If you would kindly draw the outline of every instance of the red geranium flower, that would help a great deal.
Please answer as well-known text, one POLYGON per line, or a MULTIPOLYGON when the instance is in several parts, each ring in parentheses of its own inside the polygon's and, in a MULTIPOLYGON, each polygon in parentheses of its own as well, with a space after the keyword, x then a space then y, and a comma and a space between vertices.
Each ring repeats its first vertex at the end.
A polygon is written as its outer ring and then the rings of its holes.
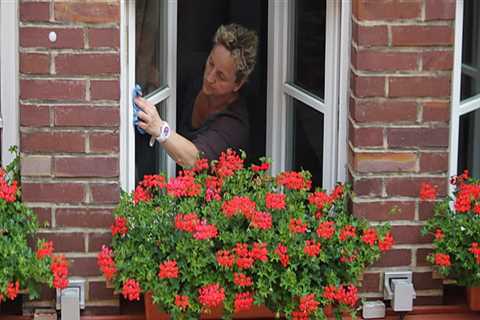
POLYGON ((421 184, 420 193, 420 199, 425 201, 426 200, 434 200, 436 199, 437 191, 436 187, 435 187, 429 183, 423 183, 421 184))
POLYGON ((159 272, 158 276, 163 279, 172 278, 178 278, 179 271, 175 260, 168 260, 159 265, 159 272))
POLYGON ((114 223, 111 228, 112 236, 116 236, 114 235, 119 234, 123 237, 128 231, 127 220, 126 218, 122 216, 118 216, 117 218, 116 216, 114 223))
POLYGON ((133 279, 127 279, 124 283, 122 290, 122 295, 123 295, 125 299, 127 299, 131 301, 136 300, 140 300, 140 293, 141 289, 139 283, 133 279))

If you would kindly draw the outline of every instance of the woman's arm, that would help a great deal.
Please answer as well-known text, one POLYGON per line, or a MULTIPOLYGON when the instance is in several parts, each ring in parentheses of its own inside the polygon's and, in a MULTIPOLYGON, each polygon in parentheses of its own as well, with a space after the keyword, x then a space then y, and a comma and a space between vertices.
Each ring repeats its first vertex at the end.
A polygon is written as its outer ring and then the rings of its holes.
MULTIPOLYGON (((169 155, 179 165, 183 167, 193 167, 199 155, 199 152, 196 146, 189 140, 175 132, 173 132, 168 139, 162 143, 162 145, 169 155)), ((139 120, 139 127, 145 130, 149 134, 155 138, 160 136, 160 132, 163 121, 160 117, 155 106, 146 100, 140 97, 135 100, 136 103, 141 110, 138 114, 139 120)))

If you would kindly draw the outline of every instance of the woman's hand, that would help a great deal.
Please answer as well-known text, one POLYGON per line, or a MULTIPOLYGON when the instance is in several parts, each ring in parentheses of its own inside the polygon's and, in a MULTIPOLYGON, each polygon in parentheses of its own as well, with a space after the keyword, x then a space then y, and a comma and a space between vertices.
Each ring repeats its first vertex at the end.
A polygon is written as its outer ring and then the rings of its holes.
POLYGON ((160 132, 163 122, 159 115, 157 110, 155 106, 151 103, 141 97, 135 98, 135 102, 140 109, 142 110, 138 112, 138 117, 140 120, 138 124, 140 128, 144 129, 147 133, 156 138, 160 136, 160 132))

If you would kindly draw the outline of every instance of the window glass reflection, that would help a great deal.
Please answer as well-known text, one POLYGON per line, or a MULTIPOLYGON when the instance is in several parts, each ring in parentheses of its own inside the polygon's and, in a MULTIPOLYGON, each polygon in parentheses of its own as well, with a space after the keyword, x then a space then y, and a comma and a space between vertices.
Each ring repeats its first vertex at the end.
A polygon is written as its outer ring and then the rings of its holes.
POLYGON ((166 71, 167 36, 166 17, 167 12, 166 7, 167 1, 163 0, 135 0, 136 10, 136 82, 142 86, 144 96, 166 85, 166 71))
POLYGON ((480 178, 480 109, 460 117, 459 141, 458 160, 458 172, 460 173, 467 168, 473 177, 480 178))
POLYGON ((464 100, 480 94, 480 18, 480 2, 477 0, 465 0, 464 5, 463 37, 462 54, 462 66, 461 89, 461 100, 464 100))
POLYGON ((325 58, 326 0, 296 0, 294 3, 294 30, 292 36, 294 45, 292 57, 293 57, 292 73, 294 83, 324 100, 325 72, 325 58))
POLYGON ((288 135, 291 139, 286 149, 291 151, 292 158, 291 165, 291 169, 297 171, 302 170, 308 170, 312 175, 312 187, 322 187, 323 167, 323 146, 324 118, 322 113, 317 111, 303 103, 297 100, 292 98, 290 104, 289 117, 290 121, 289 125, 290 129, 288 135))
MULTIPOLYGON (((166 153, 163 148, 162 149, 156 140, 152 148, 150 145, 150 135, 146 134, 142 135, 135 128, 135 161, 136 165, 135 170, 135 185, 143 179, 144 175, 158 174, 160 172, 166 172, 166 153)), ((156 107, 159 112, 161 118, 165 119, 166 102, 163 101, 156 105, 156 107)))

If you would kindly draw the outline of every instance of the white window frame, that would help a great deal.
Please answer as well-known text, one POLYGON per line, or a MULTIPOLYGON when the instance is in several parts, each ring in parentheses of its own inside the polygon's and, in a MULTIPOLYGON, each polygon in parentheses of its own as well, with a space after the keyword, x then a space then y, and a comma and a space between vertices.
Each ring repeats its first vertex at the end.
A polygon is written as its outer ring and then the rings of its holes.
POLYGON ((1 158, 3 167, 13 160, 13 155, 7 150, 13 145, 19 145, 19 119, 18 104, 19 90, 18 43, 18 1, 0 1, 0 19, 1 23, 0 32, 0 64, 1 70, 0 75, 1 97, 1 106, 0 125, 2 129, 2 139, 1 137, 2 151, 1 158))
MULTIPOLYGON (((480 110, 480 94, 461 102, 461 87, 462 65, 463 33, 464 0, 457 0, 456 5, 455 31, 453 78, 452 85, 451 122, 450 137, 449 164, 449 176, 457 175, 459 144, 459 137, 460 117, 473 111, 480 110)), ((453 191, 453 186, 450 186, 450 191, 453 191)))
MULTIPOLYGON (((286 127, 287 123, 287 96, 292 96, 302 102, 313 106, 324 114, 324 156, 323 167, 323 187, 329 189, 333 187, 336 181, 346 181, 346 173, 348 81, 349 77, 350 53, 351 1, 327 1, 325 96, 324 101, 313 99, 287 82, 288 22, 288 9, 293 0, 268 0, 268 30, 267 91, 266 155, 273 159, 272 175, 287 169, 286 127)), ((122 40, 121 44, 122 60, 122 82, 121 105, 122 105, 120 135, 121 145, 120 153, 121 175, 121 185, 124 190, 133 190, 135 181, 135 146, 133 126, 131 120, 133 116, 130 104, 132 97, 131 89, 134 85, 135 62, 134 48, 135 44, 135 1, 125 1, 121 13, 122 40)), ((167 120, 171 125, 176 123, 176 92, 177 0, 168 0, 168 22, 167 87, 159 93, 154 104, 166 99, 167 107, 167 120)), ((167 164, 167 173, 172 177, 175 173, 175 162, 169 158, 167 164)))

